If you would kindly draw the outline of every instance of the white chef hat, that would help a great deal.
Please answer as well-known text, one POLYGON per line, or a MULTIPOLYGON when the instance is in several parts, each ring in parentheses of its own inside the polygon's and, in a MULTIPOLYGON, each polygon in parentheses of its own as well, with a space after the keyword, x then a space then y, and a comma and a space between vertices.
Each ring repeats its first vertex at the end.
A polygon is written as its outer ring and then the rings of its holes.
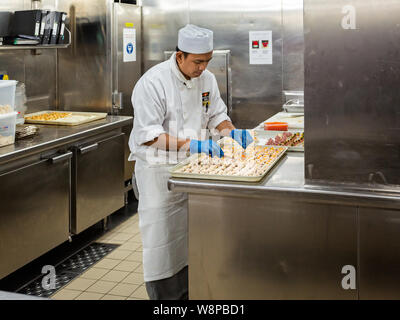
POLYGON ((202 54, 207 53, 213 50, 213 31, 190 24, 188 24, 179 30, 178 39, 178 46, 179 50, 189 53, 198 54, 202 54))

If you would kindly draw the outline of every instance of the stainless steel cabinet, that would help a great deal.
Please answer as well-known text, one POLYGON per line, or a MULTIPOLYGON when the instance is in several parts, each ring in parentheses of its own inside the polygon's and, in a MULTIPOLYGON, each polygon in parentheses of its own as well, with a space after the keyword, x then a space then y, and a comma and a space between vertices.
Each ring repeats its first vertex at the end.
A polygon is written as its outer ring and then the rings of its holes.
POLYGON ((400 271, 400 211, 371 208, 359 208, 360 226, 360 268, 359 272, 360 284, 360 299, 400 299, 400 271))
POLYGON ((357 266, 357 209, 353 207, 300 202, 289 199, 282 200, 265 198, 250 198, 235 196, 211 196, 200 194, 189 194, 189 290, 191 299, 358 299, 358 290, 346 290, 342 288, 342 280, 345 275, 341 273, 343 267, 347 265, 357 266))
POLYGON ((70 160, 72 153, 57 154, 44 157, 39 155, 17 161, 10 166, 2 165, 0 172, 0 266, 0 279, 67 240, 69 236, 70 178, 70 160))
POLYGON ((74 154, 72 170, 72 194, 71 231, 75 234, 79 233, 124 206, 124 134, 118 132, 118 134, 101 138, 97 137, 83 141, 72 148, 74 154))

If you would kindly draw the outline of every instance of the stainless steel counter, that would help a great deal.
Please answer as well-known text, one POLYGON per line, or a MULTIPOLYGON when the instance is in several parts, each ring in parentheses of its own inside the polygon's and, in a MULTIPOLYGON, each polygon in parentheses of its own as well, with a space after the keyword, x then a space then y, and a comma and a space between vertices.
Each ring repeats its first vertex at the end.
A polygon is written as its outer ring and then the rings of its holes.
POLYGON ((125 187, 124 174, 124 146, 125 136, 121 128, 132 123, 132 117, 124 116, 108 116, 104 119, 76 126, 52 126, 40 125, 40 130, 38 135, 18 141, 13 145, 0 148, 0 216, 1 220, 0 229, 1 238, 0 247, 0 279, 52 249, 67 240, 72 240, 73 236, 88 228, 124 206, 125 187))
POLYGON ((23 157, 36 152, 41 151, 71 142, 117 128, 132 124, 132 117, 126 116, 108 116, 104 119, 85 124, 74 126, 37 125, 39 128, 39 133, 33 137, 20 140, 17 140, 14 144, 0 148, 0 164, 6 162, 23 157))
POLYGON ((169 183, 170 190, 188 193, 189 261, 189 299, 399 299, 400 267, 400 255, 398 249, 400 238, 399 220, 400 214, 400 197, 394 192, 372 192, 366 189, 344 189, 304 185, 304 155, 300 153, 288 153, 260 183, 241 183, 206 180, 182 179, 170 178, 169 183), (353 268, 352 276, 347 273, 343 268, 353 268), (354 279, 354 286, 348 287, 350 276, 354 279))

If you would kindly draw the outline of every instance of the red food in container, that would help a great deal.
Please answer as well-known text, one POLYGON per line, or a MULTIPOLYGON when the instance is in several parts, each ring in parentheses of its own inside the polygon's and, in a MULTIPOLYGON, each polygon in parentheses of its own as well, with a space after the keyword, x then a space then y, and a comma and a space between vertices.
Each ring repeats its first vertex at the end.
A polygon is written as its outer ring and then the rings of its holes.
POLYGON ((287 131, 288 129, 288 123, 284 122, 265 122, 264 125, 264 130, 281 131, 287 131))

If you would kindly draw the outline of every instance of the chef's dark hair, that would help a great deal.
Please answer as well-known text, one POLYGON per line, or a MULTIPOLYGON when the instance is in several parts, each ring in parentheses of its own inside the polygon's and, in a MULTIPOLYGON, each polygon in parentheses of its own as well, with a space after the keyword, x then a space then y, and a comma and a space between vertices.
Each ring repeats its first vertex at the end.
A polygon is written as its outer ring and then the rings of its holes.
POLYGON ((185 58, 187 57, 189 53, 183 51, 178 48, 178 46, 176 46, 176 50, 177 52, 180 51, 183 53, 185 58))

